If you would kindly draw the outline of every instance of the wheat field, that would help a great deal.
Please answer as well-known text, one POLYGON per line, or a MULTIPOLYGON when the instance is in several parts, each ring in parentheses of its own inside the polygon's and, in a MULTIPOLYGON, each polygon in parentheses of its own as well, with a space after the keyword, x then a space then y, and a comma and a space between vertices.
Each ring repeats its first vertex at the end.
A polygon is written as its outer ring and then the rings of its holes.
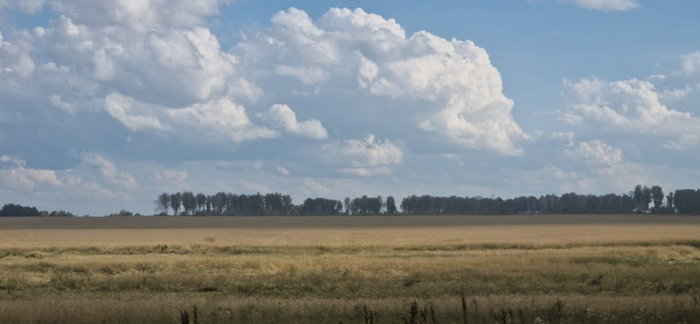
POLYGON ((308 217, 202 217, 82 218, 66 219, 0 218, 0 322, 37 323, 144 323, 196 322, 201 323, 369 323, 538 323, 678 323, 700 318, 700 217, 639 215, 531 216, 308 217))

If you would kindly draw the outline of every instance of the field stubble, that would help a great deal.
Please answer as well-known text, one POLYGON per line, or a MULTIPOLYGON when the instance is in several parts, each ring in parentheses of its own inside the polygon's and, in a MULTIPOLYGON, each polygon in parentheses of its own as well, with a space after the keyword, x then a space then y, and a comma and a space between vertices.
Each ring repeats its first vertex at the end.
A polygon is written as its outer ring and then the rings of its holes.
MULTIPOLYGON (((700 316, 700 218, 606 216, 577 218, 570 216, 523 216, 504 218, 497 216, 492 219, 482 217, 360 218, 203 218, 176 218, 54 221, 0 220, 0 322, 171 322, 178 319, 179 311, 197 306, 201 322, 338 322, 367 321, 364 305, 369 308, 375 322, 410 322, 410 302, 417 299, 426 313, 431 306, 442 323, 461 319, 460 294, 467 294, 472 316, 481 309, 483 319, 517 322, 520 311, 530 324, 538 318, 547 323, 569 317, 568 322, 619 322, 624 316, 631 323, 677 322, 683 317, 700 316)), ((475 315, 471 323, 482 319, 475 315)))

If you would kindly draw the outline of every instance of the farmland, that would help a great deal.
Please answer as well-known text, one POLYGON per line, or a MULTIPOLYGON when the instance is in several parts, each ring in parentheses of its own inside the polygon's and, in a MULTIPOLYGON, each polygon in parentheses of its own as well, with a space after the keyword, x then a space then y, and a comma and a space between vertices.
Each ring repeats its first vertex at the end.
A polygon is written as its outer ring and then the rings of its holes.
POLYGON ((559 322, 564 323, 666 323, 688 322, 700 314, 700 217, 686 216, 619 215, 537 216, 235 217, 62 218, 0 218, 0 322, 134 322, 179 322, 184 312, 194 322, 195 306, 199 323, 224 322, 375 323, 464 322, 475 323, 559 322))

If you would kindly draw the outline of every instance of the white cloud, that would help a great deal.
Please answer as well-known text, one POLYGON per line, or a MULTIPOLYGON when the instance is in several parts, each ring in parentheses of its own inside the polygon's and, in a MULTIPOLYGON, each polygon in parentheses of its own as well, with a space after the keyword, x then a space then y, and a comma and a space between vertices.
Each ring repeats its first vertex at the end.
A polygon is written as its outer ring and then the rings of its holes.
POLYGON ((696 74, 700 73, 700 51, 696 51, 696 52, 688 54, 681 56, 679 72, 683 74, 688 75, 696 74))
POLYGON ((284 76, 294 77, 298 79, 305 84, 312 84, 322 82, 328 78, 328 74, 323 70, 317 67, 292 67, 284 65, 280 65, 275 68, 275 73, 279 75, 284 76))
POLYGON ((576 147, 570 148, 565 150, 565 156, 571 159, 582 160, 589 164, 597 166, 612 166, 617 165, 623 162, 622 152, 619 148, 615 148, 603 142, 595 140, 596 141, 584 142, 579 143, 576 147))
POLYGON ((5 41, 1 32, 0 35, 0 74, 3 78, 16 77, 23 79, 27 79, 32 76, 36 68, 35 62, 29 55, 30 46, 24 42, 12 43, 5 41))
POLYGON ((183 108, 172 109, 140 102, 132 98, 128 98, 114 92, 105 98, 105 110, 113 117, 118 120, 132 131, 151 130, 168 132, 174 129, 178 129, 178 134, 189 138, 194 134, 208 141, 232 141, 237 143, 247 140, 278 137, 278 133, 267 128, 254 125, 248 117, 243 106, 237 105, 227 98, 221 98, 183 108))
MULTIPOLYGON (((274 15, 271 27, 245 39, 230 52, 222 51, 220 42, 207 27, 207 17, 217 14, 221 1, 208 0, 194 4, 188 1, 113 1, 58 0, 45 3, 55 15, 51 21, 24 34, 20 43, 1 40, 0 64, 11 69, 18 88, 40 103, 80 118, 113 118, 131 132, 142 132, 137 141, 143 143, 154 137, 180 140, 183 150, 192 145, 239 144, 250 140, 274 138, 289 134, 319 140, 329 139, 329 131, 350 140, 320 145, 336 147, 333 161, 327 168, 341 173, 365 176, 391 173, 393 167, 403 160, 404 152, 389 141, 352 140, 370 132, 385 139, 385 130, 374 125, 345 122, 344 116, 370 116, 393 121, 383 125, 388 130, 398 129, 450 143, 444 150, 483 150, 505 155, 522 154, 518 141, 527 138, 512 116, 513 101, 503 95, 500 74, 492 65, 485 50, 468 41, 448 40, 423 31, 409 36, 396 21, 362 11, 332 8, 315 22, 302 10, 291 9, 274 15), (22 53, 37 66, 21 69, 17 63, 22 53), (367 115, 379 102, 387 105, 374 115, 367 115), (250 114, 262 117, 266 127, 249 118, 250 114), (304 99, 293 94, 310 94, 304 99)), ((75 176, 85 184, 94 183, 95 192, 118 194, 116 189, 83 174, 75 176)))
POLYGON ((134 107, 134 100, 123 96, 117 93, 112 93, 105 98, 105 111, 111 116, 119 121, 132 131, 138 131, 144 129, 169 130, 171 126, 162 122, 156 115, 154 111, 155 109, 151 107, 148 109, 141 108, 141 109, 134 107))
POLYGON ((387 167, 371 167, 367 168, 361 167, 355 167, 353 168, 341 168, 337 169, 338 172, 365 177, 369 177, 373 175, 384 174, 388 174, 391 172, 391 168, 387 167))
MULTIPOLYGON (((115 25, 124 26, 135 32, 147 33, 152 30, 200 26, 205 24, 204 18, 208 16, 217 15, 219 11, 219 5, 231 2, 227 0, 206 0, 194 2, 186 0, 174 0, 170 1, 154 0, 130 0, 108 1, 80 0, 54 0, 45 3, 58 13, 73 17, 82 23, 99 27, 115 25)), ((22 0, 27 1, 39 2, 39 0, 22 0)))
POLYGON ((310 194, 321 194, 326 195, 332 193, 332 190, 318 181, 314 179, 310 178, 306 178, 302 180, 303 188, 310 194))
POLYGON ((50 96, 49 97, 50 101, 53 106, 60 108, 71 114, 75 114, 77 111, 77 109, 75 105, 64 101, 62 100, 61 96, 55 94, 50 96))
POLYGON ((277 166, 276 169, 277 172, 282 175, 286 176, 290 176, 291 174, 288 170, 280 166, 277 166))
POLYGON ((267 113, 261 113, 257 115, 261 118, 272 120, 279 127, 290 133, 300 136, 315 139, 324 139, 328 138, 328 133, 319 120, 315 119, 311 119, 301 122, 298 121, 295 113, 288 105, 276 104, 271 107, 267 113))
POLYGON ((34 14, 38 10, 42 8, 45 2, 44 0, 0 0, 0 12, 4 7, 8 7, 16 9, 28 14, 34 14))
POLYGON ((266 193, 270 192, 270 189, 266 186, 256 182, 252 181, 250 181, 242 180, 241 183, 242 187, 247 191, 252 192, 262 193, 266 193))
POLYGON ((669 108, 665 102, 676 98, 671 92, 659 90, 652 82, 634 79, 629 80, 608 82, 593 78, 585 78, 576 83, 564 82, 568 90, 567 94, 571 103, 570 109, 560 112, 560 119, 570 124, 578 124, 601 125, 610 132, 623 132, 673 137, 675 141, 679 141, 687 145, 696 145, 699 137, 694 135, 700 133, 700 120, 689 113, 669 108))
POLYGON ((32 168, 27 166, 27 161, 7 155, 0 156, 0 193, 12 201, 20 203, 34 205, 50 209, 64 209, 74 212, 86 205, 99 205, 118 203, 120 208, 124 208, 123 203, 132 201, 142 188, 133 176, 127 172, 117 170, 117 165, 98 154, 92 153, 86 153, 82 155, 81 162, 74 168, 57 170, 32 168))
POLYGON ((566 146, 570 147, 574 145, 575 141, 575 133, 571 132, 555 132, 550 135, 550 136, 555 139, 567 142, 566 146))
POLYGON ((252 124, 247 115, 244 107, 236 104, 227 98, 223 98, 200 104, 196 104, 192 106, 180 109, 165 109, 166 117, 173 123, 185 128, 193 129, 201 133, 208 134, 212 133, 229 139, 239 143, 245 140, 250 140, 262 138, 273 138, 279 135, 275 132, 266 128, 257 126, 252 124))
POLYGON ((567 172, 551 164, 547 164, 544 168, 544 172, 552 176, 556 179, 561 181, 574 180, 578 178, 578 176, 576 172, 567 172))
POLYGON ((587 168, 588 172, 581 171, 577 176, 578 187, 588 190, 603 186, 608 183, 618 190, 629 190, 631 184, 646 183, 652 175, 648 170, 649 168, 639 164, 625 161, 621 149, 612 146, 598 140, 586 142, 581 142, 574 146, 565 150, 563 155, 574 165, 579 164, 583 165, 587 168))
MULTIPOLYGON (((397 125, 440 135, 462 148, 495 152, 506 155, 523 154, 517 142, 528 138, 515 121, 511 113, 514 103, 503 94, 502 80, 498 71, 491 63, 485 50, 470 41, 447 40, 424 31, 408 36, 396 21, 365 12, 359 8, 355 10, 332 8, 315 22, 303 11, 293 8, 276 14, 272 20, 272 27, 254 35, 233 48, 238 58, 257 75, 270 75, 272 65, 276 74, 294 76, 302 86, 323 81, 324 93, 333 93, 340 102, 344 97, 370 102, 390 98, 388 110, 413 117, 410 125, 397 125), (347 89, 351 82, 356 84, 357 89, 347 89)), ((280 91, 279 79, 265 80, 260 81, 264 88, 266 83, 277 85, 275 91, 280 91)), ((361 107, 348 107, 341 104, 339 109, 353 110, 361 107)))
POLYGON ((186 169, 178 170, 169 170, 165 169, 163 170, 159 170, 155 172, 155 181, 166 181, 171 182, 178 185, 181 185, 187 181, 189 174, 186 169))
POLYGON ((618 11, 627 11, 641 7, 640 4, 635 0, 559 0, 561 1, 575 4, 577 6, 590 10, 601 11, 605 12, 618 11))
MULTIPOLYGON (((82 9, 75 11, 66 3, 54 4, 63 15, 50 22, 50 27, 34 35, 32 40, 55 65, 69 67, 73 76, 96 81, 104 93, 117 92, 147 102, 172 106, 183 106, 226 94, 232 88, 243 95, 255 96, 238 87, 242 82, 235 82, 237 58, 229 53, 222 52, 217 38, 205 27, 186 24, 182 27, 168 26, 143 30, 119 19, 108 19, 104 21, 94 21, 83 16, 82 9)), ((142 3, 147 7, 153 5, 153 10, 163 7, 160 2, 156 5, 147 1, 142 3)), ((86 6, 97 10, 103 3, 97 2, 86 6)), ((149 8, 139 8, 145 12, 149 8)))
POLYGON ((372 171, 369 170, 365 168, 341 168, 337 169, 338 172, 350 174, 364 177, 368 177, 373 175, 372 171))
POLYGON ((322 146, 325 152, 330 155, 335 157, 335 164, 350 164, 346 167, 337 168, 338 172, 363 176, 369 176, 377 174, 385 174, 390 173, 391 167, 402 162, 403 158, 403 151, 399 148, 392 144, 389 140, 381 141, 376 140, 374 135, 370 134, 368 137, 362 140, 346 140, 338 143, 322 146))
POLYGON ((334 31, 345 31, 352 30, 360 34, 373 34, 376 36, 392 35, 401 38, 406 38, 405 30, 393 19, 386 19, 379 15, 367 13, 360 8, 353 10, 345 8, 332 8, 320 19, 319 23, 325 30, 334 31))
POLYGON ((140 187, 135 178, 129 173, 117 171, 115 164, 102 156, 98 154, 84 154, 82 158, 83 162, 87 165, 98 168, 103 180, 107 183, 127 192, 133 192, 140 187))
POLYGON ((32 190, 42 186, 60 187, 62 183, 58 178, 55 171, 51 170, 42 169, 26 168, 26 161, 7 155, 2 155, 0 158, 0 187, 15 190, 32 190))
POLYGON ((395 146, 388 140, 382 141, 375 140, 374 135, 370 135, 363 140, 347 140, 340 146, 341 154, 352 158, 353 162, 356 166, 381 166, 392 165, 400 163, 403 158, 403 154, 402 150, 395 146))

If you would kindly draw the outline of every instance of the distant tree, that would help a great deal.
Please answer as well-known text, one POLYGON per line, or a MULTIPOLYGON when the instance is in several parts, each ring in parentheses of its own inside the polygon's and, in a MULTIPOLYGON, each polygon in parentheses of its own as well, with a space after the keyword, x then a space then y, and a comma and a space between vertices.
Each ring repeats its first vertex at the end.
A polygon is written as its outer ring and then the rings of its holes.
POLYGON ((206 203, 205 201, 206 207, 206 212, 207 214, 211 214, 212 210, 212 197, 211 195, 207 195, 206 198, 206 203))
POLYGON ((361 215, 367 215, 369 210, 369 197, 366 195, 362 195, 364 196, 355 199, 356 203, 355 202, 356 208, 361 215))
POLYGON ((36 207, 29 207, 16 204, 5 204, 0 211, 0 217, 14 216, 25 217, 29 216, 30 217, 36 217, 41 216, 41 214, 36 207))
POLYGON ((672 209, 674 208, 674 193, 672 190, 671 193, 670 191, 666 197, 666 202, 667 208, 672 209))
POLYGON ((676 190, 674 196, 674 205, 676 209, 679 213, 686 214, 696 214, 700 213, 700 190, 686 189, 681 190, 676 190))
POLYGON ((225 213, 228 198, 227 194, 223 192, 219 192, 213 196, 212 199, 212 207, 214 214, 219 215, 223 215, 224 211, 225 213))
POLYGON ((75 215, 69 212, 62 210, 58 210, 60 211, 51 211, 53 212, 49 213, 49 217, 75 217, 75 215))
POLYGON ((652 190, 646 186, 644 186, 642 192, 643 192, 642 199, 642 207, 644 210, 648 210, 649 205, 652 201, 652 190))
POLYGON ((265 204, 264 200, 264 196, 259 193, 256 193, 256 194, 248 196, 248 206, 247 210, 246 215, 264 215, 265 204))
POLYGON ((634 190, 633 197, 635 203, 635 207, 638 208, 642 208, 643 203, 644 199, 643 196, 643 190, 641 185, 637 185, 634 190))
POLYGON ((179 192, 175 193, 170 195, 170 206, 173 210, 173 215, 176 216, 178 215, 178 212, 181 206, 182 200, 182 194, 179 192))
POLYGON ((186 191, 182 193, 182 206, 186 215, 193 215, 197 205, 196 196, 191 192, 186 191))
POLYGON ((265 204, 264 213, 267 215, 279 215, 282 208, 282 195, 278 193, 269 193, 264 196, 264 206, 265 204))
POLYGON ((168 210, 170 207, 170 195, 166 193, 162 193, 162 194, 158 196, 158 201, 160 208, 161 211, 167 214, 168 210))
POLYGON ((387 214, 395 214, 397 210, 395 200, 393 196, 388 196, 386 199, 386 210, 387 214))
POLYGON ((347 196, 344 200, 344 204, 345 212, 349 215, 353 214, 352 213, 351 210, 352 208, 351 203, 352 205, 352 200, 348 197, 347 196))
POLYGON ((372 203, 373 211, 372 209, 372 214, 381 214, 383 209, 385 208, 385 203, 382 196, 381 197, 380 195, 373 199, 372 203))
POLYGON ((113 213, 109 215, 105 215, 108 217, 124 217, 141 216, 137 213, 138 214, 133 214, 132 212, 122 209, 119 213, 113 213))
POLYGON ((337 215, 341 213, 343 208, 343 204, 341 201, 323 198, 307 198, 303 203, 301 207, 301 213, 304 215, 337 215))
POLYGON ((662 188, 657 185, 653 185, 651 189, 652 198, 654 206, 657 209, 661 207, 664 198, 664 194, 662 188))
POLYGON ((282 208, 281 210, 284 215, 289 215, 291 214, 294 207, 291 196, 287 195, 283 195, 282 198, 282 208))
POLYGON ((205 208, 207 201, 207 196, 202 193, 198 193, 196 196, 196 200, 197 208, 198 212, 202 212, 206 209, 205 208))

